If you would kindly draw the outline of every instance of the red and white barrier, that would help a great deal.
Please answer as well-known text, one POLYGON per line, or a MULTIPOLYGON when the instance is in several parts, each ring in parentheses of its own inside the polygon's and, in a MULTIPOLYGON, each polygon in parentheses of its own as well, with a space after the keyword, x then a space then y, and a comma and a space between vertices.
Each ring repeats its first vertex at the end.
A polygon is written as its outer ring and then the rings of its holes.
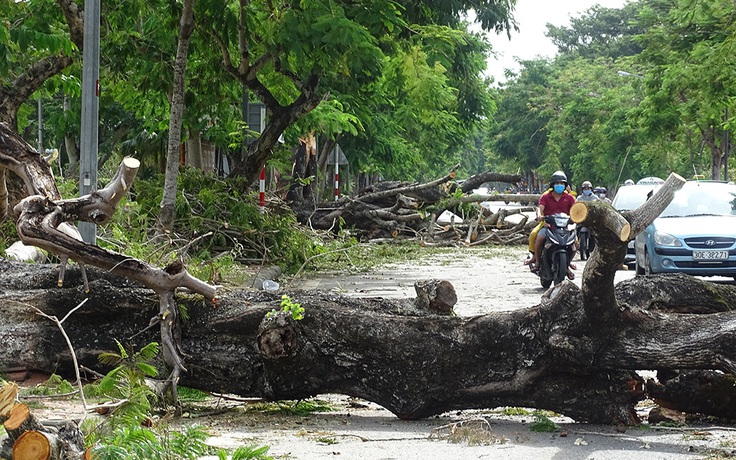
POLYGON ((335 168, 334 189, 335 201, 338 201, 339 197, 339 169, 338 156, 336 153, 335 168))
POLYGON ((260 173, 259 188, 259 205, 261 213, 265 213, 265 179, 266 169, 264 165, 260 173))

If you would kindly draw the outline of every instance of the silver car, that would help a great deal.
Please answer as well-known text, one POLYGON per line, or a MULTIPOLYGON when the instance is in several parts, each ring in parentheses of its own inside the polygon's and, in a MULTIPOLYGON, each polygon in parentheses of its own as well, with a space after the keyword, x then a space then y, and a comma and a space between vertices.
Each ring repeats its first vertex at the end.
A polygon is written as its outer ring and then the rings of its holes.
MULTIPOLYGON (((650 183, 642 183, 635 185, 623 186, 618 189, 612 201, 612 205, 616 210, 621 211, 634 210, 641 206, 660 186, 661 182, 657 183, 652 182, 650 183)), ((635 261, 635 245, 634 240, 629 242, 625 259, 626 265, 633 265, 635 261)))
POLYGON ((723 276, 736 277, 736 185, 731 183, 708 181, 689 181, 675 195, 671 203, 656 220, 635 238, 635 255, 637 274, 672 273, 682 273, 700 276, 723 276))

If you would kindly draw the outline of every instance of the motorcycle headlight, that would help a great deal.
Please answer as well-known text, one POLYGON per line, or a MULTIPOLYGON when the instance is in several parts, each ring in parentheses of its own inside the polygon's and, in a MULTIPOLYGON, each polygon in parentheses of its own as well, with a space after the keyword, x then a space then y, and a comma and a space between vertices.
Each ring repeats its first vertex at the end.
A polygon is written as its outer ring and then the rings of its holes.
POLYGON ((667 233, 659 231, 655 231, 653 237, 655 244, 659 246, 678 247, 682 247, 681 241, 677 238, 667 233))
POLYGON ((569 222, 569 217, 567 216, 563 216, 565 217, 555 217, 555 224, 557 228, 566 228, 569 222))

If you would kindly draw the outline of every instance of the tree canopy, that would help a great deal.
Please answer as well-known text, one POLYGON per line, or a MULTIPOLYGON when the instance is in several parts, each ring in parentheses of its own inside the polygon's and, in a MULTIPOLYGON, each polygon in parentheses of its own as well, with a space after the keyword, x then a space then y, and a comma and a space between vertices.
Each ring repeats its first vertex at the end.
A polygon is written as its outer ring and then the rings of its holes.
POLYGON ((729 113, 733 111, 733 73, 728 63, 734 37, 733 2, 675 1, 640 0, 616 9, 593 7, 577 18, 572 18, 570 27, 548 25, 547 34, 559 48, 555 59, 522 62, 522 69, 500 89, 499 111, 492 127, 493 149, 505 158, 517 160, 504 167, 531 170, 544 180, 555 169, 565 169, 577 185, 586 179, 613 189, 629 178, 652 176, 666 177, 672 170, 688 177, 696 174, 715 179, 726 178, 730 147, 728 131, 733 125, 729 113))

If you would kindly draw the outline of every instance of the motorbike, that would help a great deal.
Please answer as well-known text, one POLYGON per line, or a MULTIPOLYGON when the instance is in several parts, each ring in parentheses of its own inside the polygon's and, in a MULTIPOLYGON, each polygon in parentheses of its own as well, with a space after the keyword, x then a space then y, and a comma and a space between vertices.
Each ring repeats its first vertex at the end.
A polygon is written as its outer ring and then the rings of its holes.
POLYGON ((579 248, 580 259, 584 261, 588 259, 593 251, 595 247, 595 240, 587 227, 578 227, 577 230, 578 234, 579 248))
POLYGON ((560 283, 565 279, 569 263, 572 259, 574 251, 576 238, 576 233, 569 214, 559 213, 545 217, 545 221, 547 225, 546 238, 538 273, 542 287, 546 289, 554 282, 555 286, 560 283))

